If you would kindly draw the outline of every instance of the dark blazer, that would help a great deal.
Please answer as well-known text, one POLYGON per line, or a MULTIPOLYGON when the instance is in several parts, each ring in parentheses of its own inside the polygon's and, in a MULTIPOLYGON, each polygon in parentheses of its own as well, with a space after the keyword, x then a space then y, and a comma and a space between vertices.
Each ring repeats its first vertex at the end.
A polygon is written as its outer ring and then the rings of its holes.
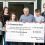
POLYGON ((45 21, 45 13, 43 11, 42 15, 44 18, 44 23, 45 21))

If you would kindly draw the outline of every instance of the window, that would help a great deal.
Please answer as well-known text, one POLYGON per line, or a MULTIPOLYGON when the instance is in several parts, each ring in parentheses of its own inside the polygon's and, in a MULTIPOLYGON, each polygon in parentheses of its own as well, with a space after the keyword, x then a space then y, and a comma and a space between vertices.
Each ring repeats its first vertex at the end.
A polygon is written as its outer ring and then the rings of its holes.
POLYGON ((32 14, 34 14, 34 3, 32 2, 8 2, 8 5, 10 12, 15 12, 19 19, 22 13, 23 15, 23 11, 22 11, 24 7, 29 7, 31 15, 32 14))

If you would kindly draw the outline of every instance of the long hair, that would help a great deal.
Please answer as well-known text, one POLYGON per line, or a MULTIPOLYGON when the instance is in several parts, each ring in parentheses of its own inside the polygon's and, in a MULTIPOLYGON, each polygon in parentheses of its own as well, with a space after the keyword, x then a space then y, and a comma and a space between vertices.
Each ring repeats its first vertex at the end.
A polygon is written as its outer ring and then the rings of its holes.
POLYGON ((8 7, 4 7, 2 11, 2 14, 4 14, 5 9, 8 9, 8 13, 6 14, 9 14, 9 8, 8 7))
POLYGON ((13 20, 18 21, 18 19, 16 15, 15 13, 11 13, 10 16, 10 20, 12 20, 12 14, 14 14, 15 15, 15 19, 13 20))

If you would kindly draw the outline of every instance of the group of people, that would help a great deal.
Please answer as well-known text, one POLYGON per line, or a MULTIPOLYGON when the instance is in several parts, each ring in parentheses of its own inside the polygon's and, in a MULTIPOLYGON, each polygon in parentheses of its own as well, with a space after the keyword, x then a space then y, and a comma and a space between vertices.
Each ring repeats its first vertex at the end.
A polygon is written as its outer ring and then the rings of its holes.
MULTIPOLYGON (((8 7, 4 7, 3 12, 4 13, 0 14, 0 28, 1 26, 4 27, 6 23, 6 21, 12 21, 21 22, 25 22, 23 23, 28 22, 30 23, 31 22, 44 23, 45 21, 45 4, 43 5, 44 11, 42 14, 40 9, 35 9, 35 16, 29 13, 29 11, 30 11, 28 7, 24 7, 23 12, 22 16, 21 14, 19 21, 18 18, 14 12, 13 12, 10 14, 9 15, 8 7)), ((0 41, 1 43, 2 36, 1 34, 0 37, 0 41)))
POLYGON ((6 23, 6 21, 14 21, 18 22, 16 21, 21 22, 25 22, 23 23, 27 22, 31 23, 29 22, 35 22, 40 23, 45 22, 45 14, 42 13, 42 15, 40 9, 36 9, 35 12, 35 16, 29 13, 29 8, 27 7, 26 6, 23 10, 23 14, 21 15, 19 21, 18 18, 14 12, 10 14, 8 13, 8 9, 9 8, 5 7, 2 15, 2 21, 3 27, 6 23))

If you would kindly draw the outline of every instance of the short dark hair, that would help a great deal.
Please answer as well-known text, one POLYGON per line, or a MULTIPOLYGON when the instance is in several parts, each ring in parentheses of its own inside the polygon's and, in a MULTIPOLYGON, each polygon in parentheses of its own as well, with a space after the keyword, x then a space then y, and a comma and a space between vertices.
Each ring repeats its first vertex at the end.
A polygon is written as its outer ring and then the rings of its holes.
POLYGON ((37 13, 42 11, 39 9, 35 9, 35 13, 36 11, 37 13))

